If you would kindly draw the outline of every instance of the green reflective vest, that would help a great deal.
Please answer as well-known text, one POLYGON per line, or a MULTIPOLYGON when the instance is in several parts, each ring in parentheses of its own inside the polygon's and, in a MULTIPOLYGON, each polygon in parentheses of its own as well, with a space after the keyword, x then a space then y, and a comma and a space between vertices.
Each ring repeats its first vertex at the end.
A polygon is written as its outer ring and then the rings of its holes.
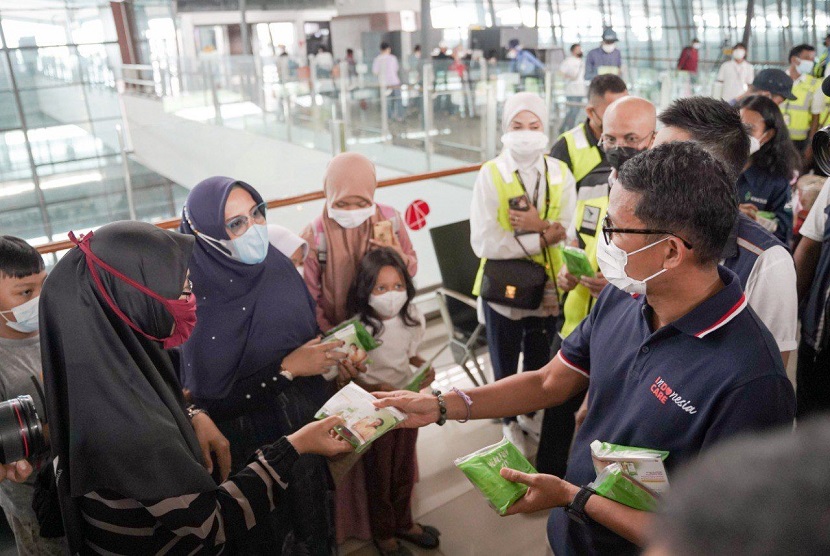
MULTIPOLYGON (((499 225, 505 230, 512 233, 514 231, 509 218, 509 199, 526 194, 514 172, 510 181, 506 183, 494 160, 484 163, 483 168, 491 173, 492 181, 498 193, 499 203, 497 218, 499 225)), ((561 210, 561 199, 568 168, 564 162, 546 157, 547 169, 547 179, 548 189, 547 194, 549 201, 546 213, 539 216, 543 219, 552 222, 560 220, 561 210)), ((543 252, 531 256, 532 260, 546 267, 546 271, 550 279, 555 280, 558 272, 562 265, 561 250, 556 246, 551 246, 547 250, 548 265, 543 252)), ((472 292, 475 297, 479 295, 486 259, 482 258, 472 292)), ((545 207, 538 207, 541 212, 545 207)))

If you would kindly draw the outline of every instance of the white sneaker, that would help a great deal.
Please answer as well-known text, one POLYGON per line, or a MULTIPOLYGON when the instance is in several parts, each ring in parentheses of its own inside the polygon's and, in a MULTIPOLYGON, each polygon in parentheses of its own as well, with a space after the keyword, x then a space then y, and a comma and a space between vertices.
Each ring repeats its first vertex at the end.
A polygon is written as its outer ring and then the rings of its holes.
POLYGON ((526 434, 538 444, 541 436, 544 411, 538 411, 534 413, 533 418, 523 414, 517 417, 519 426, 526 434))

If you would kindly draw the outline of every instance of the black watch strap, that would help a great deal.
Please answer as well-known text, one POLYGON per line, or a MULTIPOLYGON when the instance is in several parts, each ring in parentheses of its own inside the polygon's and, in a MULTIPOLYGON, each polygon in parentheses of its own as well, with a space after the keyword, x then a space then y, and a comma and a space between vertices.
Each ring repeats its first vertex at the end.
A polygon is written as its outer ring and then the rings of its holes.
POLYGON ((587 486, 583 486, 575 496, 571 503, 565 507, 565 511, 570 518, 581 524, 585 525, 589 519, 584 510, 588 500, 595 492, 587 486))

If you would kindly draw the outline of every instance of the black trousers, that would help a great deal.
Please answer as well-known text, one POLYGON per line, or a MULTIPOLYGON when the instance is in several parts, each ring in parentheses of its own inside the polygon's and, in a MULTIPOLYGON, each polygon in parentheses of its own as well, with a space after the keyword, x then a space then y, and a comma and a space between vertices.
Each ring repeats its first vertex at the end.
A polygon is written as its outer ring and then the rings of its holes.
MULTIPOLYGON (((523 354, 523 370, 537 370, 547 364, 551 357, 551 341, 555 335, 556 321, 555 317, 528 317, 518 320, 512 320, 497 313, 485 301, 484 310, 488 348, 495 379, 499 380, 517 373, 518 369, 519 354, 523 354)), ((505 420, 506 424, 516 417, 505 420)))
POLYGON ((799 346, 796 379, 796 397, 797 403, 796 416, 799 420, 821 412, 830 410, 830 349, 825 349, 818 353, 802 340, 799 346))
MULTIPOLYGON (((585 397, 585 392, 582 392, 564 404, 546 409, 544 413, 541 435, 536 463, 536 468, 539 472, 564 477, 575 428, 575 414, 585 397)), ((557 332, 552 343, 552 353, 556 354, 561 346, 562 340, 557 332)), ((556 329, 560 330, 564 322, 561 318, 556 329)))

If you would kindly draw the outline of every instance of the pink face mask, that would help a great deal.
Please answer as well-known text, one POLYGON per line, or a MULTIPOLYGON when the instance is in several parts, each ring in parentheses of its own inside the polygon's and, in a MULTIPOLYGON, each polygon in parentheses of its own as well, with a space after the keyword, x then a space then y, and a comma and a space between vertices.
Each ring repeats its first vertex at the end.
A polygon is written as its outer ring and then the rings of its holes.
POLYGON ((164 298, 143 285, 136 282, 103 261, 92 252, 89 243, 93 236, 93 232, 83 235, 79 241, 71 230, 68 238, 79 247, 85 255, 87 265, 98 290, 115 314, 132 329, 151 340, 161 342, 165 350, 181 345, 188 339, 196 325, 196 306, 195 295, 191 295, 185 300, 178 299, 174 300, 164 298), (161 303, 174 318, 174 329, 172 335, 166 338, 157 338, 141 330, 115 303, 107 292, 102 282, 96 265, 102 268, 124 282, 161 303))

